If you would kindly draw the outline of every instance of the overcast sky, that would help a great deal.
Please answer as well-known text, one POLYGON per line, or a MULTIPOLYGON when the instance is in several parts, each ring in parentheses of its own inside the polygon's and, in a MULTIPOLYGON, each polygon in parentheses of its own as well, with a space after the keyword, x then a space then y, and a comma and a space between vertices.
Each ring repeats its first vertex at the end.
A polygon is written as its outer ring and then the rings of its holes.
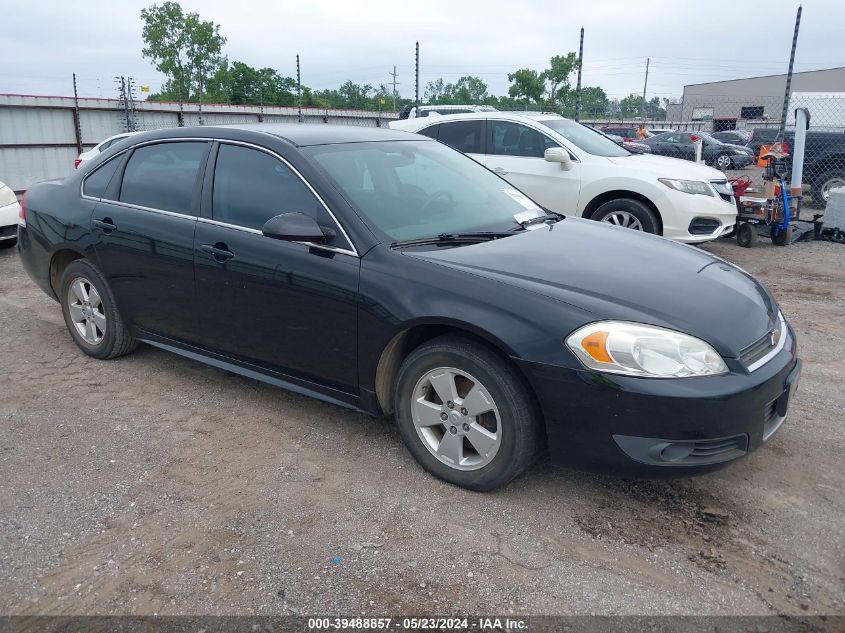
MULTIPOLYGON (((228 41, 224 50, 230 61, 242 61, 257 67, 272 66, 285 75, 295 75, 295 54, 301 54, 303 83, 317 89, 333 88, 348 79, 359 83, 390 84, 393 65, 397 67, 400 94, 413 97, 414 42, 419 39, 421 50, 421 83, 440 77, 451 82, 466 74, 481 76, 495 95, 507 92, 507 72, 526 67, 543 70, 551 56, 577 50, 580 26, 586 27, 583 85, 599 85, 615 98, 642 92, 646 58, 651 57, 648 96, 679 97, 685 84, 785 72, 797 3, 780 0, 761 2, 666 0, 591 1, 407 0, 330 1, 182 0, 183 7, 217 23, 228 41)), ((0 0, 2 31, 0 38, 0 93, 72 95, 71 72, 79 75, 80 95, 114 97, 113 76, 130 75, 156 92, 164 79, 142 55, 140 10, 153 2, 133 0, 0 0)), ((806 0, 804 6, 795 70, 806 70, 845 66, 845 3, 841 0, 806 0)))

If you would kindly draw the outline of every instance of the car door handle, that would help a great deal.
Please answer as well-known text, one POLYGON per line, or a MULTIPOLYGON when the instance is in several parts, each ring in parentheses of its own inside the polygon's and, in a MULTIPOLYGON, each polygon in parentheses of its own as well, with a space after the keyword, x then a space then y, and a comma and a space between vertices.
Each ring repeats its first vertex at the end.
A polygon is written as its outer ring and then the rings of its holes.
POLYGON ((111 218, 104 218, 103 220, 99 220, 95 219, 91 223, 94 228, 99 228, 105 233, 110 233, 115 230, 116 230, 117 226, 112 222, 111 218))
POLYGON ((508 170, 507 172, 503 167, 498 166, 493 169, 493 171, 499 175, 504 175, 508 174, 508 170))
POLYGON ((218 262, 222 263, 234 257, 234 253, 228 249, 228 246, 224 243, 218 242, 213 245, 209 244, 203 244, 200 248, 218 262))

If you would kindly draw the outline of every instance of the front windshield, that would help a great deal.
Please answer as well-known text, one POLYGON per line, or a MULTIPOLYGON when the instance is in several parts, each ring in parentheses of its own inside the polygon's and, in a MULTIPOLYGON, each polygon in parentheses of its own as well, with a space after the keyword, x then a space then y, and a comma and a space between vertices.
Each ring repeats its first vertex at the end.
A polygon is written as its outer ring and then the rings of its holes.
POLYGON ((350 201, 377 227, 395 241, 478 231, 507 231, 518 227, 518 222, 543 215, 543 211, 520 192, 470 158, 436 141, 381 141, 317 146, 304 148, 350 201))
POLYGON ((602 133, 573 121, 563 118, 555 118, 539 121, 544 125, 550 128, 582 150, 590 154, 598 156, 613 157, 630 156, 629 152, 608 138, 602 133))

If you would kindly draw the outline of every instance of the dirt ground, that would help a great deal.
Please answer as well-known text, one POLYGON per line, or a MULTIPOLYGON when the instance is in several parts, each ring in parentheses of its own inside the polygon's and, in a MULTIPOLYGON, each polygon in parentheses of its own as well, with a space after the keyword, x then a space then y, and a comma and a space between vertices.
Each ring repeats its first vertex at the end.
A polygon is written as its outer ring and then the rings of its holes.
POLYGON ((66 333, 59 307, 28 280, 13 249, 0 254, 0 614, 404 614, 417 613, 578 614, 845 614, 845 246, 818 242, 777 248, 762 240, 751 250, 724 240, 704 248, 744 267, 771 288, 798 334, 804 372, 786 424, 764 448, 723 471, 694 480, 628 481, 556 468, 544 461, 504 490, 490 494, 469 493, 433 479, 414 463, 390 421, 372 419, 146 347, 120 360, 101 362, 82 355, 66 333))

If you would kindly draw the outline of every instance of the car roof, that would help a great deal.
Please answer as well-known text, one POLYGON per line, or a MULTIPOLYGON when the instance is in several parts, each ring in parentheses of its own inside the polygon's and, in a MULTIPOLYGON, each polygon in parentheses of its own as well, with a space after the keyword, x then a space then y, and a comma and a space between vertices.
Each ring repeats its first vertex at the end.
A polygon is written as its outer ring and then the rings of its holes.
MULTIPOLYGON (((528 121, 558 120, 564 118, 556 114, 549 114, 496 111, 490 111, 488 112, 481 112, 465 113, 441 115, 436 117, 423 117, 405 120, 401 122, 419 122, 421 127, 451 121, 483 119, 499 120, 528 121)), ((408 123, 408 125, 413 125, 413 123, 408 123)))
POLYGON ((387 128, 382 128, 347 125, 289 123, 291 124, 256 123, 252 124, 212 126, 216 128, 224 128, 264 133, 282 138, 299 147, 315 145, 400 140, 421 140, 419 136, 411 133, 387 128))

